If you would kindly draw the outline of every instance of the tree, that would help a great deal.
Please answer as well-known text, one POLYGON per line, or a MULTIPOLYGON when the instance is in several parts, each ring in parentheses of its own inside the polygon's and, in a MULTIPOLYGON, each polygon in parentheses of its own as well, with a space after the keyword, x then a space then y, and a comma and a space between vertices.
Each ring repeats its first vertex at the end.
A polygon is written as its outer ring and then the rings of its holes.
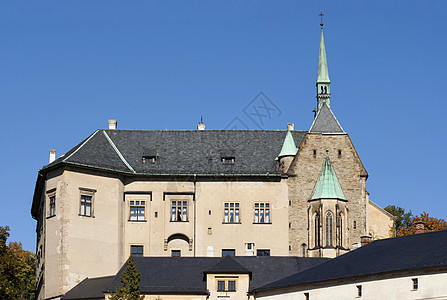
POLYGON ((388 212, 395 217, 393 229, 393 231, 397 237, 398 236, 407 235, 409 230, 413 229, 413 221, 412 223, 413 216, 411 210, 409 212, 405 212, 405 209, 394 205, 390 205, 384 208, 384 210, 388 212))
POLYGON ((419 216, 417 216, 413 218, 413 223, 415 223, 421 221, 424 223, 424 231, 427 232, 434 231, 443 230, 447 229, 447 223, 445 220, 432 217, 429 216, 428 213, 424 212, 419 216))
POLYGON ((29 251, 23 250, 21 243, 15 242, 10 242, 8 246, 6 246, 6 241, 9 236, 9 226, 4 227, 0 226, 0 299, 34 299, 35 279, 35 254, 29 251))
POLYGON ((137 268, 134 260, 131 255, 127 261, 125 268, 123 272, 120 280, 121 288, 116 287, 117 291, 114 293, 112 293, 111 300, 140 300, 144 299, 144 296, 140 295, 139 282, 141 278, 141 274, 139 272, 137 268))

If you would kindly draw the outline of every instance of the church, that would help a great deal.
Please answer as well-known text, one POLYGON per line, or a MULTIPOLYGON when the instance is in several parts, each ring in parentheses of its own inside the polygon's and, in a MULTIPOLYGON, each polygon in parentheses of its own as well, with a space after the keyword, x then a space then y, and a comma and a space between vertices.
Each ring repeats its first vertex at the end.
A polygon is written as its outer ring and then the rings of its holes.
POLYGON ((297 131, 290 122, 285 130, 207 130, 204 123, 199 123, 196 130, 118 130, 117 120, 109 120, 108 129, 99 129, 57 159, 55 150, 50 150, 50 163, 38 171, 31 212, 32 216, 37 222, 37 259, 36 282, 38 299, 58 299, 86 278, 116 275, 129 256, 142 257, 188 257, 257 256, 333 258, 359 247, 361 242, 389 237, 394 218, 370 200, 366 185, 368 174, 348 134, 340 124, 332 111, 330 84, 322 24, 316 89, 317 93, 317 113, 309 130, 297 131))

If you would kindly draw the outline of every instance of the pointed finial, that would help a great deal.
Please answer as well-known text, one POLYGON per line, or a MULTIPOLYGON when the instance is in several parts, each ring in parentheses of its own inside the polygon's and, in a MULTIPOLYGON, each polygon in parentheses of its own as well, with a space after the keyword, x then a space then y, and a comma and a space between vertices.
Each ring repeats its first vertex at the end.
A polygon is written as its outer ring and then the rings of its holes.
POLYGON ((203 115, 201 115, 201 118, 200 123, 203 123, 203 115))
POLYGON ((321 10, 319 15, 321 19, 320 25, 322 29, 323 27, 323 17, 324 15, 321 10))

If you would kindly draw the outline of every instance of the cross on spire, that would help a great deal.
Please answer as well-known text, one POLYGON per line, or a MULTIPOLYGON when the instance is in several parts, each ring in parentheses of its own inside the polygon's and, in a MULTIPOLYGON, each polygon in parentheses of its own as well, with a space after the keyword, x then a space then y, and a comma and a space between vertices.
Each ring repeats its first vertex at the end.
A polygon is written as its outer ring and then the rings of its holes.
POLYGON ((317 15, 319 15, 321 19, 320 26, 323 27, 323 17, 324 15, 321 10, 320 13, 317 15))

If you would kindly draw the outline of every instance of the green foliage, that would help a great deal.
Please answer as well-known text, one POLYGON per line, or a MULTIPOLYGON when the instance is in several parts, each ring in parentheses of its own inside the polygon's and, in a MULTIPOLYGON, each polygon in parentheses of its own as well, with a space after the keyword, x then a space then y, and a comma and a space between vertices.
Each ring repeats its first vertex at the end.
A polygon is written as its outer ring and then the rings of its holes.
POLYGON ((29 251, 23 250, 21 243, 11 242, 6 247, 6 242, 9 235, 9 226, 4 227, 0 226, 0 299, 34 299, 35 279, 35 254, 29 251))
POLYGON ((388 212, 395 217, 394 225, 393 230, 396 234, 396 236, 400 236, 408 234, 408 231, 412 229, 413 227, 413 216, 411 210, 409 212, 405 212, 405 209, 394 205, 390 205, 384 208, 384 210, 388 212))
POLYGON ((135 264, 134 258, 130 256, 126 264, 125 269, 120 280, 121 288, 116 287, 117 291, 114 293, 112 293, 110 300, 141 300, 145 297, 140 295, 139 282, 141 278, 141 275, 138 270, 135 264))

